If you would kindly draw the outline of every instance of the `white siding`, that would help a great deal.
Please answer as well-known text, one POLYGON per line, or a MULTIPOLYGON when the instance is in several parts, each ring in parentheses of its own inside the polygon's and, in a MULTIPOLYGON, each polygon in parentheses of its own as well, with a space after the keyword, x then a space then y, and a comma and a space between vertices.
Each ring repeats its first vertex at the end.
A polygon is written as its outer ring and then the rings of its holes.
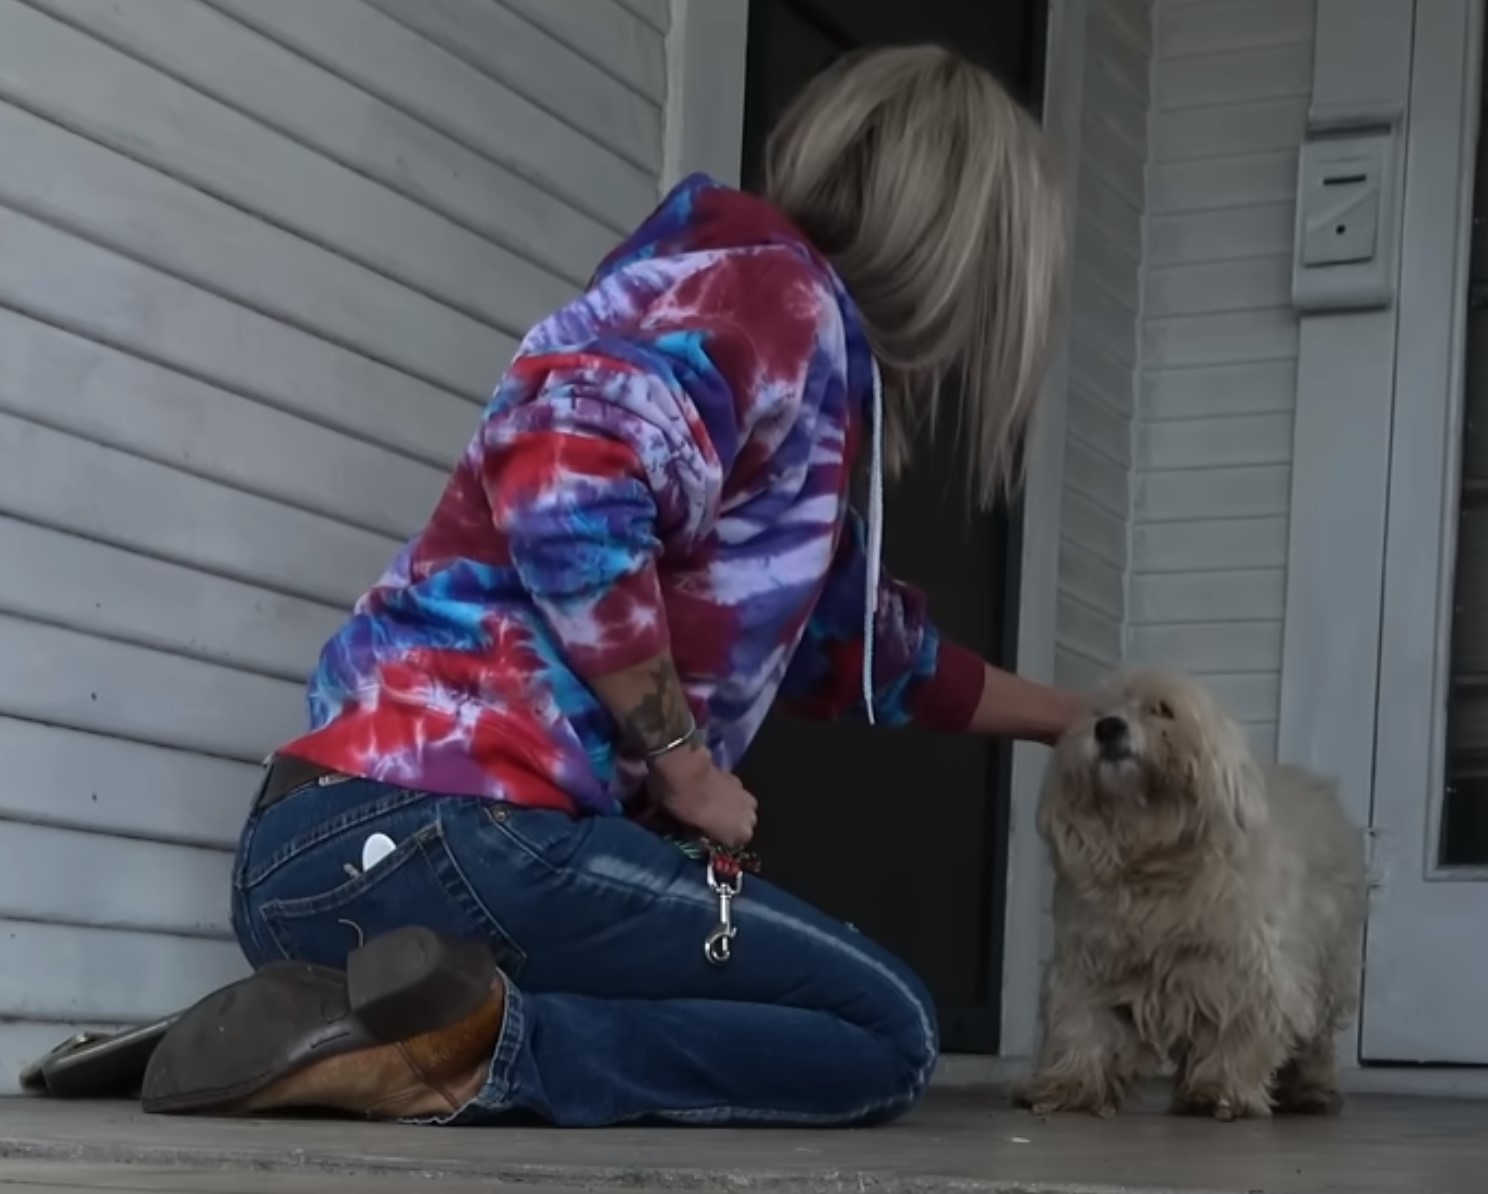
POLYGON ((181 0, 0 0, 0 377, 0 759, 0 1061, 0 1092, 13 1088, 16 1062, 79 1023, 134 1023, 172 1010, 243 969, 227 923, 229 856, 264 753, 302 727, 302 681, 346 608, 427 514, 520 334, 573 291, 617 236, 655 203, 662 156, 667 0, 181 0))
POLYGON ((1279 691, 1298 324, 1290 299, 1290 266, 1296 163, 1310 86, 1313 0, 1158 0, 1141 333, 1141 376, 1136 425, 1127 657, 1197 673, 1250 729, 1260 752, 1274 754, 1279 691))
POLYGON ((1141 356, 1141 272, 1144 210, 1148 202, 1149 80, 1152 51, 1152 6, 1149 0, 1101 0, 1088 6, 1076 189, 1076 211, 1056 635, 1055 677, 1060 683, 1088 688, 1121 662, 1127 606, 1136 378, 1141 356))

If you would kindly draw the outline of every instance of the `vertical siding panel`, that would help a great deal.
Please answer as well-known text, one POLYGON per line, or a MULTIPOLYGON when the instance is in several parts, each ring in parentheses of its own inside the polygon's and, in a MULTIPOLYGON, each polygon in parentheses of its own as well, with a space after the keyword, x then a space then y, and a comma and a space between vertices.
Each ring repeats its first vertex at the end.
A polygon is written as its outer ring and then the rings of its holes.
POLYGON ((1144 265, 1144 305, 1135 443, 1131 624, 1129 649, 1143 661, 1185 668, 1206 679, 1248 729, 1259 754, 1274 755, 1279 695, 1280 640, 1290 488, 1297 318, 1290 299, 1290 252, 1297 155, 1310 85, 1314 0, 1232 0, 1198 5, 1158 0, 1150 194, 1151 228, 1144 265))

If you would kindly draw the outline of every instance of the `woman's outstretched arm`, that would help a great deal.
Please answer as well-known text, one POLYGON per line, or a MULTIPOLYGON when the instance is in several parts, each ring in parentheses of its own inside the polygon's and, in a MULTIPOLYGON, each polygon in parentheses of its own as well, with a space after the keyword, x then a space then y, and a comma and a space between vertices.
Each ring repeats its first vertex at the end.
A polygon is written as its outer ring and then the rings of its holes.
POLYGON ((982 692, 968 729, 975 734, 1052 744, 1084 713, 1084 701, 1076 694, 1025 679, 991 665, 985 665, 982 692))
MULTIPOLYGON (((1081 703, 1075 695, 1011 675, 941 635, 930 616, 925 596, 914 588, 885 575, 880 581, 874 626, 873 709, 876 723, 887 726, 913 725, 942 733, 973 733, 1047 743, 1057 739, 1079 714, 1081 703)), ((864 662, 863 621, 867 569, 862 522, 849 512, 826 585, 808 621, 780 692, 784 707, 801 716, 827 721, 864 714, 862 671, 864 662)))

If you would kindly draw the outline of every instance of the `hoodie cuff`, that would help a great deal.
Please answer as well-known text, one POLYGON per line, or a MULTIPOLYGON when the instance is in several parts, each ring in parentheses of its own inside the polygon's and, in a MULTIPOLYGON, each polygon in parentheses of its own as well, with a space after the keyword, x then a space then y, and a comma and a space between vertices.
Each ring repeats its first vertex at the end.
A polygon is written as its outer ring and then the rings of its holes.
POLYGON ((983 693, 986 677, 986 664, 979 656, 954 643, 943 640, 938 645, 935 672, 917 686, 911 700, 910 714, 914 724, 928 730, 946 733, 962 733, 969 729, 983 693))

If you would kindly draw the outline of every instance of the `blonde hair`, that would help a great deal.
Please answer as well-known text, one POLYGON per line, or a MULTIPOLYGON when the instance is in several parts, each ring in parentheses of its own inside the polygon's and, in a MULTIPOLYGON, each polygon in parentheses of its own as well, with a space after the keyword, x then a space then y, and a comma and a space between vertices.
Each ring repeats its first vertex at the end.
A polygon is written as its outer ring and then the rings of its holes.
POLYGON ((919 429, 937 430, 946 391, 958 396, 957 424, 970 455, 969 497, 986 507, 1021 481, 1021 437, 1041 386, 1061 300, 1065 247, 1064 215, 1056 166, 1041 129, 988 72, 945 48, 913 45, 849 54, 811 82, 780 119, 766 146, 765 192, 832 262, 860 310, 885 379, 885 456, 890 472, 903 470, 919 429))

